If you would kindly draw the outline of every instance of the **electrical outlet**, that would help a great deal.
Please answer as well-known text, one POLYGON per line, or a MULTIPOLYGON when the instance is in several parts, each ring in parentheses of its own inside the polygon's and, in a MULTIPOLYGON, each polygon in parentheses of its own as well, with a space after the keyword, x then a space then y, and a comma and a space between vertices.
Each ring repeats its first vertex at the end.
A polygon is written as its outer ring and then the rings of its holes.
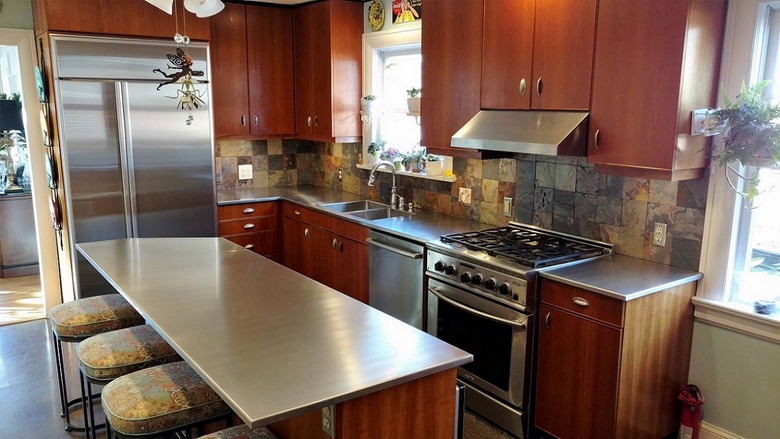
POLYGON ((667 229, 667 224, 665 223, 655 222, 653 230, 653 245, 664 247, 666 243, 667 229))
POLYGON ((245 180, 252 179, 253 177, 253 172, 252 165, 250 164, 245 164, 241 165, 238 165, 238 179, 241 180, 245 180))
POLYGON ((462 187, 460 188, 459 189, 459 202, 466 205, 470 205, 471 203, 471 189, 462 187))
POLYGON ((343 181, 343 171, 342 169, 338 169, 338 179, 339 181, 343 181))
POLYGON ((322 431, 332 438, 336 437, 335 436, 334 419, 335 421, 334 406, 330 405, 332 406, 323 407, 321 411, 322 411, 322 431))
POLYGON ((510 197, 504 197, 503 200, 503 215, 506 216, 511 217, 512 215, 512 198, 510 197))

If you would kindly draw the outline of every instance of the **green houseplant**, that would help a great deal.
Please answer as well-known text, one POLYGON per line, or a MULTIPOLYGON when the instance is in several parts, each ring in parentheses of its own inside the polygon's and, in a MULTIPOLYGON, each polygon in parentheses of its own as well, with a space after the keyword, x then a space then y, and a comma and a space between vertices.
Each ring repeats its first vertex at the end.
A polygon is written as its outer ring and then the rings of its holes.
POLYGON ((713 157, 725 170, 730 186, 741 195, 751 201, 758 193, 759 178, 757 171, 750 175, 741 174, 736 166, 737 161, 744 166, 767 167, 778 167, 780 163, 780 105, 775 104, 765 97, 764 92, 770 81, 762 81, 748 87, 743 84, 735 100, 724 97, 724 108, 717 109, 712 113, 713 119, 709 125, 717 125, 724 133, 722 151, 713 157), (729 177, 730 173, 746 181, 746 189, 742 193, 729 177))
POLYGON ((408 112, 412 114, 419 114, 420 110, 420 106, 421 94, 422 88, 412 88, 406 90, 408 96, 407 99, 408 112))

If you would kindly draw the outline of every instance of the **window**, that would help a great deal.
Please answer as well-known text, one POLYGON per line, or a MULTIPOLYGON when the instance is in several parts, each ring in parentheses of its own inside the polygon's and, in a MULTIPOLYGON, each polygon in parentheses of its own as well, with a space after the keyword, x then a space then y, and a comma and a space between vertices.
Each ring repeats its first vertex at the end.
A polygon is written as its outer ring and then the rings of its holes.
MULTIPOLYGON (((707 322, 774 341, 780 341, 780 310, 768 315, 759 314, 754 311, 754 304, 760 300, 780 302, 780 184, 780 170, 748 167, 737 171, 747 176, 759 171, 761 195, 750 205, 731 188, 735 178, 728 179, 723 168, 713 165, 708 194, 701 265, 700 269, 704 274, 695 299, 696 317, 707 322)), ((780 1, 745 0, 730 3, 721 76, 725 95, 734 96, 743 82, 753 83, 765 78, 772 81, 774 99, 780 101, 780 70, 778 53, 780 48, 780 1)))

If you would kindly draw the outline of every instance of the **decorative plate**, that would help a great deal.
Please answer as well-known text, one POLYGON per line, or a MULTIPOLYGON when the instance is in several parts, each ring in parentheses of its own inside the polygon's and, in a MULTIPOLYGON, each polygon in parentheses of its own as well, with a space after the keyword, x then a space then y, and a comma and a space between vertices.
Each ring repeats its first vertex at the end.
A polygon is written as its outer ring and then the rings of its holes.
POLYGON ((372 30, 377 31, 381 29, 384 23, 385 16, 385 12, 383 4, 380 0, 374 0, 369 6, 367 16, 369 24, 372 30))

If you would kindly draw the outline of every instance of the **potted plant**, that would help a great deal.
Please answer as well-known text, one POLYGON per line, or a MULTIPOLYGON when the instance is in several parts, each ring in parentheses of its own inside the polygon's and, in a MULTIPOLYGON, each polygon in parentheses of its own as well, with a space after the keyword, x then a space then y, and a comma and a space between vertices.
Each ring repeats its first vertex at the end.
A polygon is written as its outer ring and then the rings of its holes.
POLYGON ((714 111, 710 122, 722 128, 724 135, 722 152, 713 157, 721 167, 724 167, 729 184, 741 195, 751 201, 758 193, 759 178, 757 171, 750 175, 742 175, 734 165, 737 161, 744 166, 765 167, 778 167, 780 163, 780 107, 764 97, 764 90, 770 81, 762 81, 749 87, 743 85, 735 100, 724 97, 725 107, 714 111), (746 190, 740 192, 730 178, 731 173, 746 181, 746 190))
POLYGON ((402 163, 405 159, 405 155, 401 151, 393 147, 382 150, 379 156, 380 159, 388 161, 394 163, 396 170, 400 170, 402 163))
POLYGON ((408 172, 420 172, 424 167, 425 159, 426 155, 425 148, 413 148, 411 152, 404 157, 403 165, 408 172))
POLYGON ((425 171, 426 175, 433 176, 437 176, 442 175, 443 171, 443 164, 441 156, 436 155, 432 154, 427 154, 425 157, 425 171))
POLYGON ((370 143, 367 148, 367 152, 373 156, 376 157, 378 153, 382 153, 386 144, 386 141, 382 140, 377 140, 370 143))
POLYGON ((419 114, 420 110, 421 88, 412 88, 407 90, 407 94, 408 96, 407 100, 408 112, 414 114, 419 114))
POLYGON ((361 107, 363 112, 369 114, 375 112, 378 101, 376 95, 367 95, 361 98, 361 107))

